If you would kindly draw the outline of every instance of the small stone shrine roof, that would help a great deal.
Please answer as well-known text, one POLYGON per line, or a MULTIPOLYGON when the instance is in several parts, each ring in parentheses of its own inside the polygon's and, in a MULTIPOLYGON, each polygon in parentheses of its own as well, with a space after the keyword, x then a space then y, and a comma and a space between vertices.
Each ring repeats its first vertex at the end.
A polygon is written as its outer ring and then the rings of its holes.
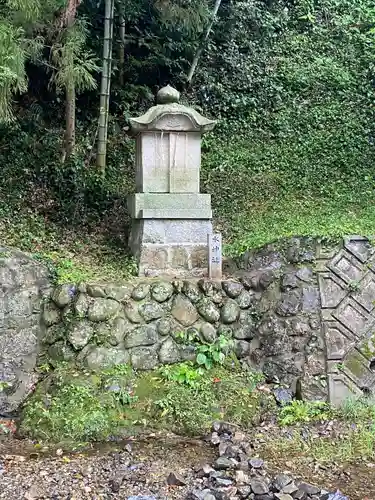
POLYGON ((137 133, 145 131, 162 131, 164 130, 173 131, 175 125, 177 131, 200 131, 202 134, 213 129, 217 122, 204 117, 198 112, 192 108, 179 104, 180 93, 169 85, 159 90, 157 97, 157 105, 152 107, 143 115, 137 118, 130 118, 130 125, 133 133, 137 133), (165 121, 163 117, 176 117, 175 120, 165 121), (178 121, 177 116, 189 118, 187 120, 182 120, 178 121))

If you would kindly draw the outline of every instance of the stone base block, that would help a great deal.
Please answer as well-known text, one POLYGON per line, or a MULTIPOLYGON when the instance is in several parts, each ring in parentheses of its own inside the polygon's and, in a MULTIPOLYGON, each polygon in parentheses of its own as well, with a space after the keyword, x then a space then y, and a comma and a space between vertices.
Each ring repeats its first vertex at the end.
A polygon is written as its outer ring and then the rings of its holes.
POLYGON ((208 234, 212 234, 212 223, 207 220, 141 220, 133 220, 129 244, 132 252, 138 262, 140 276, 200 277, 208 276, 208 234))
POLYGON ((207 194, 193 193, 136 193, 128 197, 128 207, 131 217, 137 219, 212 219, 211 200, 211 195, 207 194))

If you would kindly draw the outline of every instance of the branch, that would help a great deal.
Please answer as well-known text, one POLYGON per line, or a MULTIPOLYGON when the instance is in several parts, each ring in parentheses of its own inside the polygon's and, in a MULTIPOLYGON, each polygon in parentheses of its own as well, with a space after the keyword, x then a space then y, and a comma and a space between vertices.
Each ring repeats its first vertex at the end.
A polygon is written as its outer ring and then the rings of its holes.
POLYGON ((216 0, 212 14, 212 16, 207 28, 205 35, 201 42, 195 55, 189 72, 187 78, 188 85, 190 85, 196 69, 200 58, 205 46, 206 42, 208 39, 217 15, 217 13, 221 4, 221 0, 216 0))

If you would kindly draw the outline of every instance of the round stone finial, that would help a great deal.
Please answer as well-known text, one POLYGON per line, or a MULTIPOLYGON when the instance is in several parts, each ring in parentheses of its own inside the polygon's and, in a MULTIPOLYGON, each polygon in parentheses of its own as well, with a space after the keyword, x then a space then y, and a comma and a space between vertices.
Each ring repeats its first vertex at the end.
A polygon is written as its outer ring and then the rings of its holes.
POLYGON ((175 89, 169 85, 165 86, 167 87, 164 87, 158 91, 157 96, 157 103, 160 104, 167 104, 178 103, 180 98, 180 93, 175 89))

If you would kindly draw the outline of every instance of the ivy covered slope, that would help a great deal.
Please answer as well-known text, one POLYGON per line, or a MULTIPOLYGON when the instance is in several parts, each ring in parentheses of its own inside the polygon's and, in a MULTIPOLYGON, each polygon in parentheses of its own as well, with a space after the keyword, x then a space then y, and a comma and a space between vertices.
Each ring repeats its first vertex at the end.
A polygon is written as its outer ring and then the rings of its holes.
POLYGON ((374 219, 373 199, 374 177, 371 167, 374 159, 373 128, 374 107, 375 11, 370 2, 345 0, 338 2, 327 0, 315 2, 301 0, 296 2, 275 1, 269 2, 243 2, 234 9, 229 9, 216 43, 212 45, 201 80, 208 110, 222 120, 217 137, 207 137, 204 175, 206 188, 215 195, 216 215, 222 220, 233 253, 284 235, 298 234, 317 234, 334 235, 356 231, 371 233, 374 219))
POLYGON ((338 236, 345 233, 372 234, 374 217, 374 104, 375 14, 372 0, 292 0, 233 2, 222 0, 215 23, 190 86, 186 87, 186 76, 210 18, 214 1, 155 2, 151 9, 147 0, 129 0, 124 11, 126 30, 124 64, 119 44, 121 0, 115 13, 115 23, 107 164, 104 179, 95 167, 96 133, 99 110, 98 90, 84 90, 99 83, 103 31, 104 5, 83 0, 76 12, 74 32, 60 28, 53 19, 62 19, 65 6, 52 0, 42 8, 27 10, 28 2, 7 2, 0 8, 0 29, 1 107, 17 118, 1 128, 0 157, 3 175, 0 180, 0 235, 2 242, 49 257, 71 281, 95 277, 125 276, 133 272, 133 264, 124 254, 129 224, 125 196, 134 189, 134 142, 127 135, 127 118, 140 114, 153 104, 156 90, 167 82, 182 90, 185 99, 219 122, 215 132, 207 135, 203 147, 202 188, 212 194, 217 228, 224 233, 228 253, 235 254, 286 235, 301 234, 338 236), (75 147, 71 157, 61 164, 61 150, 64 144, 66 90, 73 77, 76 87, 75 147))

